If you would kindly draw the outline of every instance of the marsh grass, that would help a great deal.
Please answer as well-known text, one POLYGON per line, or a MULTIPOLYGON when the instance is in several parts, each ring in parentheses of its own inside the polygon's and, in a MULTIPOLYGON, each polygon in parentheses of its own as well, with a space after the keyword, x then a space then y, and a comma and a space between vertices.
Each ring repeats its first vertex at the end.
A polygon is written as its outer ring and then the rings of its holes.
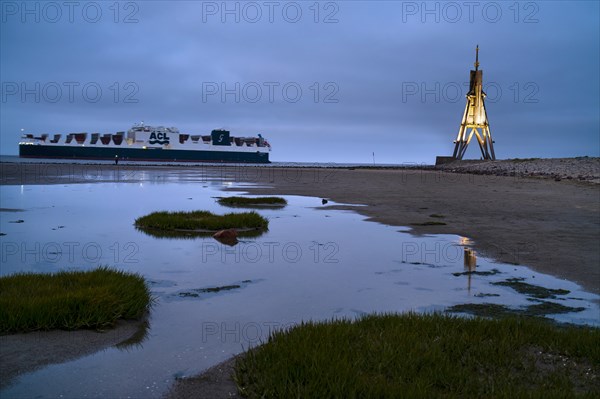
POLYGON ((119 319, 139 319, 148 311, 153 301, 143 276, 103 267, 88 271, 63 271, 53 274, 18 273, 0 278, 0 333, 12 333, 56 329, 65 329, 70 330, 82 328, 99 329, 112 326, 119 319))
POLYGON ((217 215, 208 211, 174 212, 161 211, 152 213, 135 220, 135 227, 142 229, 147 229, 150 231, 162 230, 200 233, 215 232, 219 230, 232 228, 254 230, 267 230, 269 221, 255 212, 230 213, 223 215, 217 215))
POLYGON ((430 315, 405 314, 401 315, 369 315, 354 322, 343 320, 303 324, 288 331, 274 333, 265 344, 249 351, 235 362, 235 380, 241 393, 250 398, 283 398, 287 397, 304 398, 336 397, 345 398, 447 397, 558 397, 571 396, 575 393, 588 393, 590 397, 599 392, 600 330, 596 328, 559 327, 543 321, 518 318, 491 320, 478 318, 468 319, 438 314, 430 315))
POLYGON ((233 207, 282 207, 287 205, 287 200, 283 198, 279 197, 249 197, 234 196, 230 197, 222 197, 218 199, 218 203, 222 205, 233 207))

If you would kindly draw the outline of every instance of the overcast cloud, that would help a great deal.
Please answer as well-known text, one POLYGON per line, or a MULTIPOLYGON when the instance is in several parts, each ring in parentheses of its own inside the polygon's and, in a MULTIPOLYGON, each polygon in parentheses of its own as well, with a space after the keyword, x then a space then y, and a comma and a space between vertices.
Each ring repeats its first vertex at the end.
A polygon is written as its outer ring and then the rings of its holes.
MULTIPOLYGON (((476 44, 480 46, 480 61, 488 96, 487 108, 498 158, 596 156, 600 153, 599 2, 379 2, 365 1, 313 2, 208 2, 192 1, 74 2, 2 2, 0 50, 2 90, 0 128, 0 154, 17 154, 21 128, 30 133, 109 132, 126 130, 135 122, 179 127, 184 132, 201 133, 220 127, 229 128, 235 136, 262 133, 273 145, 271 160, 305 162, 371 162, 374 151, 377 163, 433 163, 436 155, 450 155, 463 111, 469 71, 473 66, 476 44)), ((477 146, 470 146, 466 157, 479 158, 477 146)))

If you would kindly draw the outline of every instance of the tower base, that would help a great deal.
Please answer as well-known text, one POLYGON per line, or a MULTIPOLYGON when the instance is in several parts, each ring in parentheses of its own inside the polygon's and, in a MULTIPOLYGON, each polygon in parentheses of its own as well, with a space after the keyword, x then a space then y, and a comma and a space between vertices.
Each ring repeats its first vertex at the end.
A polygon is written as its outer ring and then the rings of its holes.
POLYGON ((454 161, 458 159, 452 156, 437 156, 435 166, 437 166, 453 162, 454 161))

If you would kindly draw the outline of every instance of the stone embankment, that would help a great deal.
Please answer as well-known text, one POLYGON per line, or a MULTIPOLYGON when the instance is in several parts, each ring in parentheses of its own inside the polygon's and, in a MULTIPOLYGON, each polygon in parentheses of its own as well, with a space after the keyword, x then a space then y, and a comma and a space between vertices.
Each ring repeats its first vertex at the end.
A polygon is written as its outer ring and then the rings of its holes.
POLYGON ((506 176, 529 177, 535 177, 553 179, 557 181, 564 180, 574 180, 596 184, 600 184, 600 158, 582 157, 577 158, 531 159, 514 159, 491 161, 472 160, 456 161, 435 167, 436 169, 458 173, 468 173, 486 175, 506 176))

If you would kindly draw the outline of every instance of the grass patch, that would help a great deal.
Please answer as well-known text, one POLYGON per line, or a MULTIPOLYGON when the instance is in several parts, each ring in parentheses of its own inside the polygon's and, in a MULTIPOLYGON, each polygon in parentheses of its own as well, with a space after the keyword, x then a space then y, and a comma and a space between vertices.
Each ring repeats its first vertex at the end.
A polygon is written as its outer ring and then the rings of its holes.
POLYGON ((435 221, 425 221, 427 222, 415 223, 411 223, 411 225, 416 226, 437 226, 446 225, 446 223, 445 222, 435 221))
POLYGON ((586 392, 592 395, 599 390, 600 330, 596 328, 558 327, 544 321, 519 318, 505 318, 497 320, 469 319, 437 314, 433 315, 404 314, 400 315, 370 315, 353 322, 344 320, 316 323, 310 321, 288 331, 274 333, 264 345, 249 351, 236 361, 234 378, 242 395, 249 398, 272 397, 318 398, 322 397, 361 398, 432 397, 561 397, 586 392))
POLYGON ((287 200, 283 198, 279 197, 248 197, 235 196, 231 197, 223 197, 218 199, 218 203, 225 206, 238 207, 282 207, 287 205, 287 200))
POLYGON ((144 279, 139 275, 102 267, 89 271, 64 271, 53 274, 20 273, 0 278, 0 333, 12 333, 56 329, 71 329, 88 328, 99 329, 112 326, 119 319, 138 319, 149 309, 153 301, 144 279))
POLYGON ((445 218, 445 215, 439 214, 430 214, 429 217, 434 218, 445 218))
POLYGON ((535 298, 546 299, 552 299, 556 298, 556 295, 565 295, 570 293, 570 291, 562 289, 551 289, 523 282, 524 278, 512 278, 505 281, 490 283, 494 285, 507 286, 512 288, 516 291, 522 294, 530 296, 535 298))
POLYGON ((223 215, 217 215, 208 211, 174 212, 161 211, 152 213, 135 220, 135 225, 138 229, 153 231, 166 231, 178 233, 209 233, 232 228, 241 229, 240 234, 246 230, 250 231, 255 230, 267 230, 269 221, 255 212, 231 213, 223 215))

